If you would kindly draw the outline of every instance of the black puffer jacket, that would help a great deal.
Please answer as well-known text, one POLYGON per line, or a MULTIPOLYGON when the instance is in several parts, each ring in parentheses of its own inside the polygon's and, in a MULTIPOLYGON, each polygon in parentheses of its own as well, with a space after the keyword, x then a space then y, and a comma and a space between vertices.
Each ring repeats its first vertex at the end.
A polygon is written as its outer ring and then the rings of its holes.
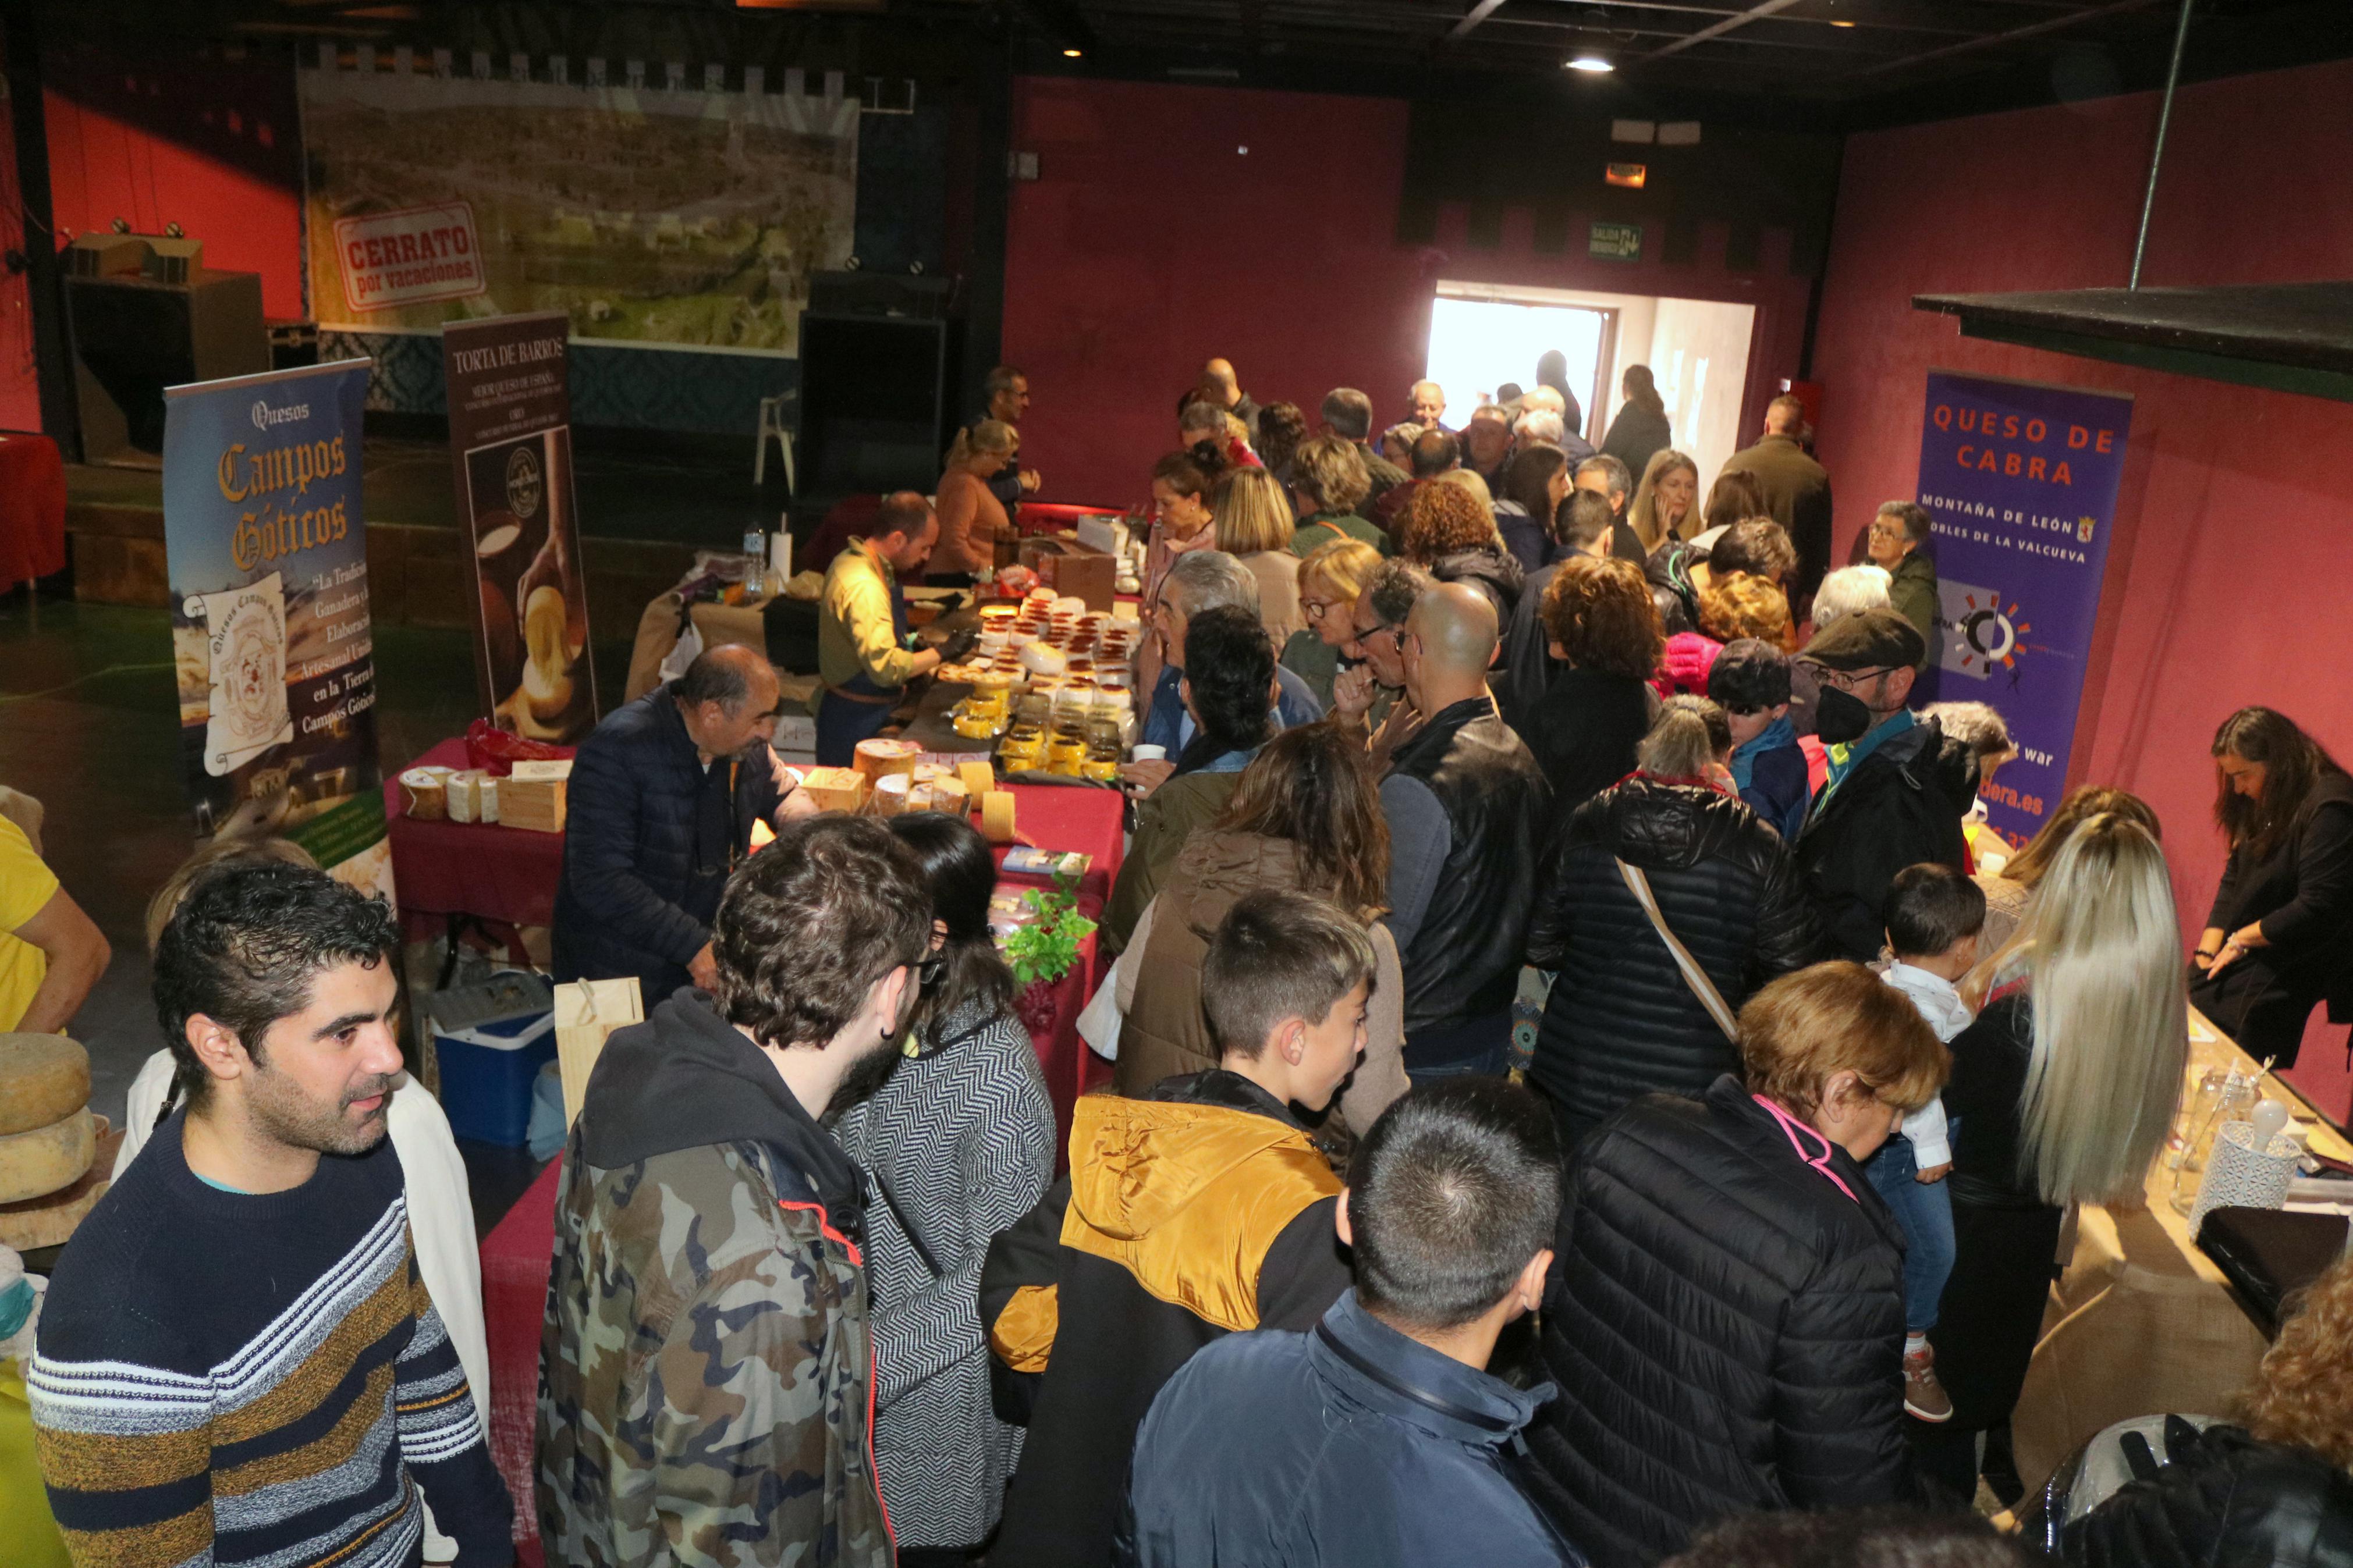
POLYGON ((2167 1463, 2151 1478, 2132 1481, 2063 1531, 2059 1542, 2064 1562, 2080 1568, 2353 1568, 2353 1478, 2311 1450, 2262 1441, 2236 1426, 2216 1426, 2196 1434, 2186 1423, 2168 1423, 2167 1463))
POLYGON ((1893 1217, 1844 1150, 1831 1149, 1823 1170, 1804 1163, 1788 1131, 1729 1075, 1696 1100, 1658 1094, 1634 1102, 1588 1141, 1568 1173, 1539 1354, 1560 1395, 1528 1430, 1530 1492, 1598 1568, 1636 1568, 1682 1550, 1704 1525, 1740 1510, 1868 1505, 1915 1500, 1902 1404, 1901 1355, 1905 1330, 1901 1235, 1893 1217))
POLYGON ((1427 567, 1431 578, 1440 583, 1461 583, 1477 590, 1488 598, 1496 611, 1499 639, 1495 666, 1500 672, 1512 668, 1512 653, 1508 636, 1526 575, 1523 563, 1499 544, 1490 548, 1457 552, 1440 557, 1427 567))
POLYGON ((1451 826, 1448 854, 1419 926, 1401 957, 1404 983, 1404 1026, 1408 1037, 1508 1009, 1514 991, 1552 829, 1549 787, 1526 746, 1482 697, 1448 705, 1399 744, 1391 758, 1390 772, 1423 782, 1443 805, 1451 826))
POLYGON ((706 942, 731 863, 746 850, 754 822, 772 818, 782 801, 776 759, 767 741, 755 739, 737 756, 716 761, 707 774, 678 708, 673 684, 666 684, 606 716, 577 751, 568 785, 568 812, 553 928, 553 968, 558 981, 636 975, 649 1003, 666 997, 690 982, 688 964, 706 942))
POLYGON ((1820 941, 1788 850, 1771 828, 1740 800, 1712 788, 1639 774, 1592 797, 1571 818, 1529 939, 1529 963, 1557 972, 1538 1037, 1530 1073, 1570 1124, 1589 1128, 1642 1094, 1656 1090, 1695 1095, 1740 1065, 1736 1050, 1691 989, 1616 866, 1620 858, 1644 871, 1668 923, 1735 1010, 1762 984, 1812 962, 1820 941))
POLYGON ((1961 820, 1974 801, 1978 767, 1965 743, 1944 736, 1936 720, 1924 719, 1877 746, 1841 784, 1818 795, 1795 848, 1799 868, 1833 955, 1867 963, 1877 956, 1884 942, 1883 904, 1896 873, 1914 863, 1933 862, 1964 869, 1966 852, 1961 820))

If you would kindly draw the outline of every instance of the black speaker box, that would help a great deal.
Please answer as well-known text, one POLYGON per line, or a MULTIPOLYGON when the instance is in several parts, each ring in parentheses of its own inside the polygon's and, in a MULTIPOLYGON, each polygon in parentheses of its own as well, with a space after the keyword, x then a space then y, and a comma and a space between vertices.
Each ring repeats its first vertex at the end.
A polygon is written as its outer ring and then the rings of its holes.
POLYGON ((799 333, 800 393, 797 467, 801 489, 831 493, 913 489, 927 494, 934 489, 956 420, 947 401, 958 343, 956 321, 804 312, 799 333))
POLYGON ((184 282, 167 282, 133 274, 67 277, 63 279, 81 427, 83 462, 151 468, 160 464, 164 418, 164 390, 166 386, 265 372, 272 368, 270 338, 262 313, 259 274, 196 269, 184 282))

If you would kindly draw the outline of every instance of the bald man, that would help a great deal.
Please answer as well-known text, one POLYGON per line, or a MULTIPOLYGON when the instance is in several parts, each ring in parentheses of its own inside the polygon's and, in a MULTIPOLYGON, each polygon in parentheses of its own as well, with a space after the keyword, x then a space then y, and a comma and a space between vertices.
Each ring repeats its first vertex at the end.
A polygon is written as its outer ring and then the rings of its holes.
POLYGON ((1409 402, 1412 411, 1412 420, 1425 428, 1444 428, 1441 419, 1448 404, 1442 388, 1436 381, 1425 379, 1413 384, 1409 390, 1409 402))
POLYGON ((688 983, 708 986, 715 977, 709 928, 729 870, 747 853, 753 825, 765 819, 773 826, 816 810, 770 746, 781 692, 777 677, 761 651, 724 645, 698 655, 681 677, 609 713, 577 750, 567 790, 567 818, 553 929, 553 968, 558 981, 636 976, 647 1011, 688 983))
POLYGON ((1406 1069, 1416 1082, 1464 1073, 1502 1074, 1507 1063, 1513 999, 1549 837, 1550 789, 1529 750, 1501 719, 1484 679, 1500 636, 1496 613, 1485 595, 1464 584, 1439 584, 1416 600, 1398 644, 1408 697, 1425 722, 1395 748, 1378 789, 1391 833, 1390 927, 1403 960, 1406 1069))
POLYGON ((1202 384, 1216 388, 1226 409, 1243 421, 1248 429, 1250 441, 1254 447, 1259 438, 1260 405, 1240 388, 1236 371, 1229 361, 1221 357, 1213 357, 1206 363, 1202 374, 1202 384))

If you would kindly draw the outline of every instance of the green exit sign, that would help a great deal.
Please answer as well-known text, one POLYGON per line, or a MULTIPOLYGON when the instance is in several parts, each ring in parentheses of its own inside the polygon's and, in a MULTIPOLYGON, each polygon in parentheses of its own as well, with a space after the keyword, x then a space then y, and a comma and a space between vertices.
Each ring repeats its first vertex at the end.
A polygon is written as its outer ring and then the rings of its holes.
POLYGON ((1593 258, 1629 262, 1640 260, 1643 231, 1641 225, 1604 223, 1593 223, 1589 228, 1588 256, 1593 258))

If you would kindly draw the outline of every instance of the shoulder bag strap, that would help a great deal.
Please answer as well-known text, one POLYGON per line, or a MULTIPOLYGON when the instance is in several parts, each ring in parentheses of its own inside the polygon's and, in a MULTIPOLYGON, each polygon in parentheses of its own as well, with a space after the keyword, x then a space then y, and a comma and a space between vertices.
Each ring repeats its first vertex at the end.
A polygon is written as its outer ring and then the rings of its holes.
POLYGON ((1735 1016, 1714 983, 1666 923, 1644 871, 1621 858, 1615 860, 1622 879, 1644 910, 1653 927, 1672 957, 1688 988, 1709 1014, 1728 1041, 1737 1041, 1735 1016))

